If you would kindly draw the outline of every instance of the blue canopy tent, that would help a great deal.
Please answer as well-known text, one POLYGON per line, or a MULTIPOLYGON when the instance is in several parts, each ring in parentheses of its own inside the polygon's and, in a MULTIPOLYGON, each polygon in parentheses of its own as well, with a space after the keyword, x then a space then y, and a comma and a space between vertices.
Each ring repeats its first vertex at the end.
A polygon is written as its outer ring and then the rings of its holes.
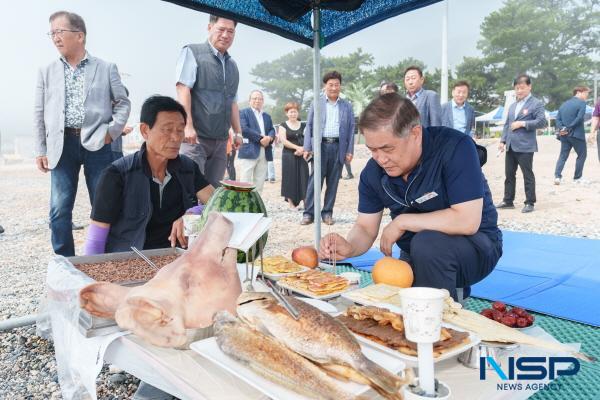
MULTIPOLYGON (((397 15, 433 4, 442 0, 247 0, 243 1, 233 0, 163 0, 177 5, 231 19, 262 30, 268 31, 314 48, 313 73, 313 93, 315 101, 320 91, 320 48, 332 43, 360 30, 397 15)), ((320 108, 315 106, 313 123, 314 175, 318 178, 321 174, 321 151, 320 108)), ((321 202, 321 179, 314 179, 315 232, 315 247, 319 245, 321 234, 320 218, 321 202)))
MULTIPOLYGON (((594 110, 594 108, 588 105, 586 105, 585 116, 591 116, 594 110)), ((550 118, 554 119, 557 117, 558 111, 559 110, 555 110, 548 113, 550 117, 550 118)))

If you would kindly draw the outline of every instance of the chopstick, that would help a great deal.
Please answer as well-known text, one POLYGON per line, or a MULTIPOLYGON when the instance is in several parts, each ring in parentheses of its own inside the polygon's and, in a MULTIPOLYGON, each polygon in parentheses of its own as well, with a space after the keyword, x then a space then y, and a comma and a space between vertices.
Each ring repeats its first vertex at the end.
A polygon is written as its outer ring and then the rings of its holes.
POLYGON ((134 246, 131 246, 131 249, 139 256, 149 265, 157 270, 159 270, 159 268, 148 258, 138 249, 134 246))
POLYGON ((299 313, 295 307, 289 303, 287 299, 276 290, 272 284, 269 279, 264 279, 263 281, 277 300, 288 312, 295 320, 299 320, 299 313))

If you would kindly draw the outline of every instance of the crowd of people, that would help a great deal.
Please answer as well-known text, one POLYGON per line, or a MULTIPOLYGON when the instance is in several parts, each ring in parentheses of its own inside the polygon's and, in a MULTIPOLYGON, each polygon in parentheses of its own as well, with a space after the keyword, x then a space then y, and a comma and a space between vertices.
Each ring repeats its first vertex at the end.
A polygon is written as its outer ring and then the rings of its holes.
MULTIPOLYGON (((61 10, 49 16, 50 37, 61 56, 39 71, 34 110, 37 168, 51 174, 50 223, 53 252, 66 257, 75 255, 72 227, 72 214, 81 166, 84 172, 92 212, 83 252, 87 255, 129 250, 130 246, 147 249, 186 245, 182 215, 196 212, 206 203, 227 172, 228 178, 251 182, 261 191, 265 181, 274 181, 273 144, 282 143, 281 196, 291 209, 302 211, 301 225, 308 225, 318 218, 332 226, 339 180, 345 167, 348 179, 353 177, 351 166, 354 153, 355 114, 351 103, 341 97, 343 78, 339 71, 327 71, 322 78, 323 88, 309 109, 305 124, 301 119, 301 106, 291 101, 285 105, 286 120, 274 125, 271 116, 264 111, 264 95, 259 89, 249 93, 249 107, 238 109, 239 70, 228 51, 235 39, 236 21, 210 15, 207 42, 183 46, 176 64, 176 99, 158 95, 148 98, 141 107, 140 130, 145 141, 139 151, 123 157, 120 138, 131 130, 126 125, 131 109, 127 88, 122 84, 116 65, 91 55, 86 48, 86 25, 79 15, 61 10), (315 177, 313 167, 315 106, 320 108, 321 177, 315 177), (314 213, 314 178, 325 184, 324 202, 319 216, 314 213), (239 172, 234 169, 237 155, 239 172)), ((523 173, 526 199, 522 213, 532 212, 536 201, 533 156, 538 149, 536 131, 547 124, 543 102, 532 96, 532 77, 520 73, 513 82, 517 100, 509 108, 498 150, 505 152, 505 187, 503 200, 495 206, 481 166, 486 159, 474 140, 475 111, 468 101, 470 84, 462 79, 453 84, 451 100, 442 106, 438 93, 424 88, 425 76, 418 66, 409 66, 404 73, 404 95, 395 82, 383 82, 377 96, 360 115, 358 127, 372 156, 359 176, 357 220, 346 238, 331 232, 321 240, 321 257, 338 260, 365 253, 378 237, 384 209, 389 209, 392 217, 380 237, 380 251, 389 256, 394 242, 402 249, 401 257, 413 267, 416 285, 448 289, 455 299, 460 288, 468 295, 469 287, 489 274, 502 254, 502 234, 497 225, 497 209, 514 208, 516 172, 519 167, 523 173)), ((581 181, 587 151, 583 123, 589 88, 579 85, 557 113, 557 137, 562 143, 553 183, 561 184, 563 168, 572 147, 577 154, 574 181, 581 181)), ((593 113, 592 135, 599 126, 600 103, 593 113)), ((139 391, 152 390, 142 384, 139 391)))

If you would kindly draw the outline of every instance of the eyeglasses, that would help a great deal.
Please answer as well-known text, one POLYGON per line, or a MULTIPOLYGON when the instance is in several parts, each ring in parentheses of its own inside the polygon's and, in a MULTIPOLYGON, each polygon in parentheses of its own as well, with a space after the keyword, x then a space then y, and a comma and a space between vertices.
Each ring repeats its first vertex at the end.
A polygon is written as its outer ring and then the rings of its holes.
POLYGON ((52 39, 55 36, 62 37, 65 31, 66 32, 82 32, 78 30, 60 29, 56 29, 58 30, 51 31, 47 33, 47 36, 52 39))

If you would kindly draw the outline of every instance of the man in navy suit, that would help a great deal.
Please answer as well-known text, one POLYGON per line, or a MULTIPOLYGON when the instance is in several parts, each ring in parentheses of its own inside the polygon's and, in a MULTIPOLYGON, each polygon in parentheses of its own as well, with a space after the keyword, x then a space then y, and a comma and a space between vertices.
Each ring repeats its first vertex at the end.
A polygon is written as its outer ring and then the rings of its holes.
MULTIPOLYGON (((322 138, 321 147, 321 183, 326 179, 326 191, 321 216, 324 223, 331 226, 334 222, 332 216, 340 177, 344 163, 352 161, 354 142, 354 129, 355 121, 352 107, 349 102, 339 97, 341 89, 342 77, 338 71, 330 71, 323 76, 324 91, 317 101, 321 111, 321 117, 320 126, 322 138)), ((314 170, 310 175, 305 202, 305 209, 301 225, 307 225, 313 222, 314 218, 314 170)), ((312 104, 308 115, 304 136, 304 157, 307 161, 312 157, 313 145, 313 126, 314 104, 312 104)))
POLYGON ((432 126, 442 126, 441 116, 442 115, 439 95, 435 91, 423 89, 424 80, 423 71, 417 66, 409 66, 404 73, 404 84, 407 92, 407 96, 419 110, 421 126, 425 128, 432 126))
POLYGON ((267 175, 267 160, 272 158, 272 144, 275 136, 275 132, 270 115, 262 111, 264 103, 264 98, 262 92, 258 90, 251 91, 249 102, 250 107, 244 109, 240 111, 240 123, 245 143, 239 148, 238 155, 242 181, 254 183, 256 187, 257 191, 261 192, 267 175))
POLYGON ((514 208, 513 202, 515 197, 516 175, 517 166, 523 173, 526 199, 522 213, 528 213, 534 211, 534 203, 536 202, 535 181, 532 165, 534 152, 538 152, 536 130, 543 128, 547 125, 544 107, 541 101, 531 95, 531 78, 525 74, 520 74, 515 79, 513 83, 516 95, 516 102, 510 105, 499 146, 500 151, 506 151, 505 162, 505 170, 504 197, 502 202, 495 206, 500 209, 514 208))
POLYGON ((474 108, 466 101, 468 97, 470 87, 467 81, 458 81, 453 85, 452 96, 453 99, 442 106, 442 125, 448 127, 455 129, 472 137, 474 136, 475 118, 474 108))
POLYGON ((561 105, 558 111, 556 122, 556 126, 561 144, 560 154, 556 164, 554 184, 558 185, 561 183, 562 175, 562 171, 572 147, 577 155, 574 177, 574 182, 581 182, 582 173, 587 154, 584 120, 587 99, 590 91, 590 87, 578 86, 574 88, 572 97, 561 105))

